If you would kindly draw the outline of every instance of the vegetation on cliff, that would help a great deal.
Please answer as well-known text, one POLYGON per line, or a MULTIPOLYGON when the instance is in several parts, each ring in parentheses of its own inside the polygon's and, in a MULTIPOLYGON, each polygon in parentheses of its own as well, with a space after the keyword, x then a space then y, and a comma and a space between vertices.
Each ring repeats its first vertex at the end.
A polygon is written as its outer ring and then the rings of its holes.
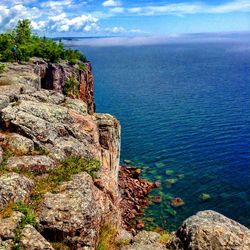
POLYGON ((83 62, 87 61, 86 57, 80 52, 76 50, 69 49, 65 49, 62 43, 54 41, 45 37, 40 37, 32 33, 32 29, 30 20, 26 19, 24 20, 19 20, 16 28, 5 33, 0 34, 0 61, 5 62, 11 62, 17 60, 24 61, 28 61, 32 57, 40 57, 45 59, 51 62, 56 62, 61 59, 68 60, 71 64, 75 64, 79 60, 83 62))

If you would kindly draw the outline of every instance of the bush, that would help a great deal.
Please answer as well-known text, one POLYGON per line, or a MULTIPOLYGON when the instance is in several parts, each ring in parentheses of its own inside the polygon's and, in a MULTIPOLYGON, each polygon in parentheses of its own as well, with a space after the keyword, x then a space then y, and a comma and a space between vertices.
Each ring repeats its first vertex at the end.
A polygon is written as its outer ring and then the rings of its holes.
POLYGON ((51 39, 39 37, 33 34, 32 33, 31 22, 27 19, 23 20, 19 20, 19 21, 16 27, 13 31, 2 34, 0 34, 0 61, 7 62, 11 62, 16 60, 15 56, 12 50, 15 44, 17 47, 17 59, 23 61, 28 61, 32 57, 38 57, 42 58, 51 62, 57 62, 61 59, 67 60, 73 65, 77 63, 78 61, 87 62, 86 57, 80 52, 76 50, 65 49, 61 42, 57 42, 51 39))
POLYGON ((78 95, 79 93, 79 89, 78 85, 79 85, 78 81, 76 80, 72 77, 70 78, 65 81, 64 92, 65 92, 64 94, 68 96, 69 95, 78 95))

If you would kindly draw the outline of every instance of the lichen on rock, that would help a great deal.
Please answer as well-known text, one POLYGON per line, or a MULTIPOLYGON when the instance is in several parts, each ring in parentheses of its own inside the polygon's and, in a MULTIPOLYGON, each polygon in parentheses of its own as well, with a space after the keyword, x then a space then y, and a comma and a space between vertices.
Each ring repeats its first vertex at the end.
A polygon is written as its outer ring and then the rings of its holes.
POLYGON ((2 209, 12 202, 21 201, 25 201, 28 199, 33 187, 34 187, 34 182, 26 177, 20 175, 16 173, 7 173, 9 174, 5 174, 0 177, 0 209, 2 209))
POLYGON ((171 241, 167 245, 170 250, 181 250, 185 249, 196 250, 204 250, 208 249, 215 250, 240 250, 248 250, 250 242, 250 230, 238 223, 218 213, 213 211, 208 210, 206 211, 198 212, 197 214, 190 217, 184 221, 180 228, 176 231, 175 235, 171 241))

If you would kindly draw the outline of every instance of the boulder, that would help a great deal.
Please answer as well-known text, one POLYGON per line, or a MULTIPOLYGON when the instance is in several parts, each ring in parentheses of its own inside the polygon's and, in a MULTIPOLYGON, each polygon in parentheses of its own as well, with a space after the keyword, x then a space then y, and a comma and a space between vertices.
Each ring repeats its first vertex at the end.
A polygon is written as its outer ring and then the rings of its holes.
POLYGON ((75 110, 77 112, 82 115, 87 115, 88 109, 87 104, 78 99, 66 98, 65 105, 67 108, 75 110))
POLYGON ((11 157, 8 159, 6 168, 9 170, 19 170, 28 171, 36 173, 46 173, 56 165, 56 161, 49 157, 50 156, 42 155, 34 155, 32 156, 27 156, 11 157))
POLYGON ((51 241, 61 242, 65 242, 73 249, 83 249, 84 246, 94 250, 97 244, 102 221, 109 221, 109 215, 114 216, 116 212, 109 197, 106 194, 95 187, 92 178, 87 173, 83 172, 73 176, 72 181, 64 184, 63 192, 55 194, 49 193, 45 195, 44 201, 40 208, 39 219, 43 229, 43 235, 51 241))
POLYGON ((186 219, 178 230, 173 238, 166 246, 171 250, 240 250, 249 250, 250 238, 250 230, 242 225, 218 213, 213 211, 208 210, 206 211, 198 212, 197 214, 186 219))
POLYGON ((26 225, 22 231, 21 235, 20 244, 22 250, 52 250, 54 249, 48 241, 32 226, 30 225, 26 225))
POLYGON ((22 213, 15 211, 14 210, 10 217, 5 218, 1 219, 0 217, 0 238, 3 240, 14 239, 15 237, 15 230, 21 221, 23 216, 24 216, 22 213))
POLYGON ((0 237, 0 250, 13 250, 14 245, 14 241, 10 239, 8 240, 2 240, 0 237))
POLYGON ((0 209, 2 209, 12 202, 20 201, 24 201, 28 199, 34 185, 33 181, 27 178, 16 173, 7 173, 9 174, 5 174, 0 177, 0 209))
POLYGON ((14 133, 9 133, 5 134, 1 133, 0 138, 1 138, 1 142, 0 142, 3 147, 11 151, 15 154, 19 155, 23 155, 31 153, 34 149, 34 145, 33 141, 21 135, 14 133))
POLYGON ((9 97, 4 95, 0 95, 0 112, 3 108, 7 107, 10 101, 10 98, 9 97))
POLYGON ((18 96, 19 100, 35 101, 37 102, 46 103, 50 103, 58 105, 63 103, 65 100, 65 96, 55 91, 43 90, 38 90, 31 94, 23 94, 18 96))
POLYGON ((161 235, 155 232, 145 231, 141 231, 134 237, 133 242, 131 245, 124 246, 120 249, 123 250, 165 250, 167 249, 165 245, 161 243, 160 242, 161 235))

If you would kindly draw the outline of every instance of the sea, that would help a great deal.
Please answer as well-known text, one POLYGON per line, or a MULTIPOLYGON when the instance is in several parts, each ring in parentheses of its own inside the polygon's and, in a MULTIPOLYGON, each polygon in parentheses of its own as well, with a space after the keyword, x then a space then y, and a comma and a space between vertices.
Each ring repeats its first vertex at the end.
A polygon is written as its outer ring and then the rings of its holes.
POLYGON ((241 34, 200 34, 175 37, 163 37, 121 38, 117 37, 105 38, 65 39, 66 46, 82 51, 92 63, 95 81, 95 99, 97 112, 110 113, 119 119, 122 127, 121 163, 126 159, 142 170, 142 176, 148 180, 161 182, 161 186, 150 193, 151 204, 145 210, 143 218, 147 229, 158 227, 168 230, 175 230, 185 219, 201 210, 215 210, 245 225, 250 227, 250 107, 249 103, 250 91, 250 33, 241 34), (177 207, 171 206, 171 200, 177 197, 182 198, 184 205, 177 207))

